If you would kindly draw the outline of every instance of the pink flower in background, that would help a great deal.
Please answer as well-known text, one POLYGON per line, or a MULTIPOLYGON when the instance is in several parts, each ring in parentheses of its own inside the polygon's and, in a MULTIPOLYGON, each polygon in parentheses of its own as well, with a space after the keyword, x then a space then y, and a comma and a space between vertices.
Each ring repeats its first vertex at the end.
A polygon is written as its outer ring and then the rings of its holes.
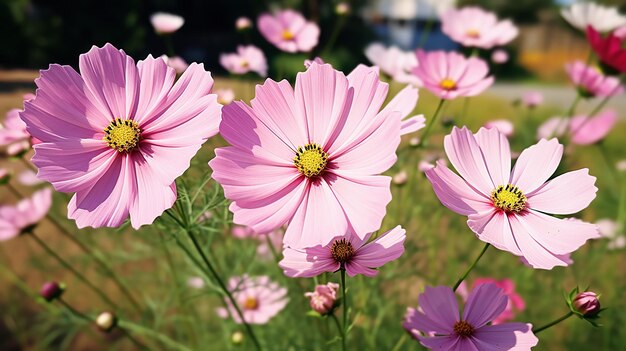
POLYGON ((326 272, 334 272, 343 267, 350 277, 359 274, 371 277, 377 275, 378 271, 374 269, 379 267, 400 257, 404 251, 404 242, 406 238, 406 231, 399 226, 383 234, 369 243, 370 233, 362 239, 350 231, 344 235, 339 235, 330 240, 329 244, 300 248, 286 246, 283 252, 284 259, 279 262, 279 266, 284 269, 285 276, 294 277, 314 277, 326 272))
POLYGON ((200 289, 204 288, 206 284, 205 283, 204 279, 200 277, 189 277, 187 281, 187 285, 192 288, 196 289, 200 289))
POLYGON ((6 168, 0 168, 0 183, 2 183, 11 176, 10 175, 6 168))
POLYGON ((268 240, 270 241, 275 250, 280 251, 282 248, 282 244, 284 233, 282 230, 278 229, 266 234, 257 235, 257 239, 259 242, 256 253, 260 259, 268 261, 274 258, 274 253, 269 245, 268 240))
POLYGON ((596 221, 599 231, 603 238, 608 239, 609 241, 607 248, 612 250, 616 249, 620 249, 626 247, 626 236, 619 231, 623 231, 620 225, 616 222, 610 219, 601 219, 596 221))
POLYGON ((572 143, 580 145, 586 145, 593 144, 605 138, 615 125, 617 121, 617 112, 612 109, 607 109, 590 118, 586 116, 577 116, 572 118, 569 125, 569 131, 572 143))
POLYGON ((542 94, 540 92, 536 91, 529 91, 525 93, 522 96, 521 100, 522 104, 528 108, 535 108, 542 104, 543 104, 544 98, 542 94))
POLYGON ((34 193, 31 197, 20 200, 15 206, 5 205, 0 206, 0 241, 9 240, 21 234, 23 230, 38 223, 47 215, 52 203, 52 190, 49 188, 45 188, 34 193))
POLYGON ((184 25, 185 21, 183 17, 176 15, 162 12, 158 12, 151 15, 150 19, 151 23, 154 28, 155 32, 159 34, 169 34, 173 33, 177 31, 184 25))
POLYGON ((26 125, 20 118, 18 113, 22 111, 18 109, 11 109, 6 115, 4 122, 0 124, 0 146, 6 146, 7 155, 15 155, 27 150, 30 148, 30 141, 31 137, 26 129, 26 125))
POLYGON ((499 280, 491 278, 477 278, 474 282, 473 287, 475 288, 483 284, 493 284, 502 289, 508 300, 506 307, 501 313, 492 320, 492 324, 495 325, 504 323, 514 319, 515 315, 525 309, 525 302, 521 296, 515 291, 515 284, 512 280, 507 278, 499 280))
POLYGON ((498 50, 494 50, 491 56, 491 59, 493 63, 499 64, 503 64, 509 61, 509 56, 508 52, 502 49, 496 49, 498 50))
POLYGON ((246 30, 252 28, 253 25, 251 20, 247 17, 238 17, 235 23, 235 28, 240 31, 246 30))
POLYGON ((260 15, 257 21, 257 25, 262 35, 271 43, 281 50, 290 53, 311 51, 318 43, 320 31, 319 27, 313 22, 307 21, 300 13, 290 9, 279 11, 273 14, 265 13, 260 15))
POLYGON ((38 185, 43 183, 43 181, 38 178, 35 172, 29 169, 26 169, 18 174, 17 178, 20 183, 24 185, 31 186, 38 185))
MULTIPOLYGON (((244 320, 250 324, 265 324, 272 318, 278 314, 287 304, 289 300, 287 296, 287 289, 282 287, 271 281, 268 276, 250 277, 246 275, 240 277, 231 277, 228 283, 229 289, 243 314, 244 320)), ((241 324, 242 322, 236 312, 230 301, 226 298, 225 302, 228 308, 218 308, 217 312, 220 317, 227 318, 230 314, 236 323, 241 324)))
POLYGON ((242 102, 235 102, 225 107, 220 128, 221 135, 233 146, 215 149, 216 156, 209 164, 213 171, 213 178, 223 186, 226 197, 234 202, 230 206, 236 224, 251 226, 256 233, 267 233, 288 223, 284 243, 294 246, 303 247, 325 244, 338 234, 353 230, 361 237, 378 229, 385 214, 387 203, 391 200, 390 185, 391 178, 380 175, 395 163, 401 132, 401 117, 406 110, 412 110, 417 99, 417 90, 406 90, 401 99, 397 97, 381 110, 388 91, 388 84, 380 82, 376 69, 360 66, 347 76, 326 64, 312 62, 306 72, 298 74, 294 90, 287 81, 276 82, 270 79, 258 86, 250 107, 242 102))
POLYGON ((252 45, 248 45, 244 46, 237 46, 237 53, 228 53, 220 55, 220 64, 231 73, 238 74, 244 74, 250 72, 254 72, 263 77, 267 76, 267 70, 268 68, 265 56, 260 49, 252 45))
POLYGON ((618 8, 601 5, 594 2, 583 1, 575 3, 568 7, 561 10, 561 14, 566 21, 579 30, 585 31, 589 25, 601 32, 608 32, 626 24, 626 17, 620 14, 618 8))
POLYGON ((417 86, 421 86, 421 82, 417 76, 411 74, 412 70, 418 66, 417 58, 414 52, 410 51, 403 51, 396 46, 386 47, 380 43, 372 43, 365 50, 365 55, 372 64, 379 67, 384 73, 388 75, 394 80, 401 83, 409 83, 417 86))
POLYGON ((60 192, 76 192, 68 204, 68 217, 75 220, 79 228, 87 227, 120 226, 130 214, 131 225, 136 229, 145 224, 149 224, 176 200, 176 188, 174 180, 189 167, 190 161, 207 138, 217 133, 221 107, 216 101, 216 95, 210 94, 213 83, 210 73, 206 72, 201 64, 193 63, 175 83, 176 73, 162 59, 149 56, 135 65, 134 59, 107 43, 103 48, 94 47, 79 59, 80 75, 69 66, 52 65, 35 81, 38 87, 36 98, 25 103, 25 110, 20 115, 26 124, 29 133, 42 142, 34 146, 35 154, 32 161, 39 169, 38 177, 51 183, 60 192))
POLYGON ((514 127, 513 123, 508 120, 501 119, 499 120, 495 120, 489 121, 484 124, 484 127, 488 129, 495 128, 507 137, 511 137, 514 133, 514 127))
POLYGON ((624 88, 618 78, 614 77, 605 76, 598 70, 596 68, 585 65, 582 61, 574 61, 576 62, 566 64, 565 68, 571 80, 578 89, 581 94, 586 97, 608 97, 617 95, 624 92, 624 88))
POLYGON ((433 93, 443 99, 454 99, 458 97, 476 96, 481 93, 493 84, 494 80, 493 76, 486 77, 489 73, 488 65, 482 59, 475 57, 466 58, 458 52, 447 52, 441 51, 425 52, 418 49, 417 54, 419 65, 412 72, 422 81, 425 88, 433 93))
POLYGON ((494 284, 489 283, 479 285, 470 293, 462 313, 459 313, 459 307, 453 290, 448 286, 429 287, 418 297, 419 309, 409 308, 403 326, 408 331, 424 346, 431 349, 443 351, 480 350, 513 350, 520 351, 529 350, 538 343, 538 339, 532 331, 532 325, 524 323, 507 323, 495 325, 489 324, 505 310, 509 300, 502 289, 494 284))
POLYGON ((215 92, 217 94, 218 98, 218 103, 222 104, 223 105, 227 105, 231 103, 235 98, 235 94, 233 89, 227 88, 225 89, 216 89, 215 92))
POLYGON ((569 122, 566 118, 558 117, 552 117, 540 125, 537 131, 537 140, 544 139, 549 139, 555 137, 560 137, 564 135, 568 129, 569 122))
POLYGON ((395 174, 392 178, 392 182, 397 185, 403 185, 407 183, 408 179, 408 174, 406 171, 402 170, 401 171, 395 174))
POLYGON ((583 211, 595 197, 597 189, 594 185, 596 178, 589 175, 587 169, 569 172, 547 181, 557 168, 562 157, 563 147, 556 139, 542 140, 522 152, 512 170, 509 144, 507 138, 496 129, 481 129, 475 135, 466 128, 461 129, 454 127, 452 133, 444 138, 444 147, 450 161, 459 173, 460 177, 442 164, 425 172, 442 204, 457 213, 468 216, 468 225, 482 241, 492 244, 496 248, 524 257, 535 268, 547 269, 568 264, 559 257, 576 250, 588 240, 599 237, 597 226, 585 222, 560 219, 546 213, 563 215, 583 211))
POLYGON ((171 67, 175 70, 177 74, 182 74, 189 66, 189 64, 182 58, 178 56, 169 57, 166 55, 162 55, 161 58, 165 61, 167 65, 171 67))
POLYGON ((254 231, 250 227, 235 225, 231 230, 231 234, 236 238, 240 239, 251 238, 255 236, 256 235, 254 231))
POLYGON ((479 7, 470 6, 457 9, 451 9, 442 14, 441 19, 443 33, 450 37, 453 40, 467 47, 476 47, 484 49, 490 49, 496 46, 502 46, 512 41, 518 35, 519 29, 509 20, 499 21, 496 15, 492 12, 486 11, 479 7))
POLYGON ((337 299, 337 292, 340 286, 335 283, 330 282, 324 285, 317 285, 314 292, 310 292, 304 293, 305 297, 309 298, 309 302, 312 309, 322 315, 327 314, 332 311, 335 306, 335 303, 337 299))

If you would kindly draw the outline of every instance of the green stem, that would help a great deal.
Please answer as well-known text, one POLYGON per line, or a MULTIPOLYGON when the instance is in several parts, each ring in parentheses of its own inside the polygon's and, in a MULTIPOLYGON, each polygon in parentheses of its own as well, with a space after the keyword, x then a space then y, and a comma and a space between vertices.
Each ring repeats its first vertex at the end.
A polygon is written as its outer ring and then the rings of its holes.
POLYGON ((335 321, 335 324, 340 335, 342 342, 342 350, 345 350, 345 344, 343 340, 345 339, 344 335, 344 331, 337 316, 334 313, 329 316, 335 321))
POLYGON ((536 334, 557 324, 567 319, 573 315, 575 314, 571 311, 559 318, 541 327, 537 328, 535 328, 532 330, 534 334, 536 334))
POLYGON ((445 99, 441 99, 434 113, 432 118, 430 119, 422 136, 417 146, 417 148, 427 145, 427 139, 436 121, 440 114, 445 103, 445 99))
POLYGON ((192 242, 194 247, 211 274, 220 287, 223 292, 227 297, 252 340, 257 350, 263 350, 249 323, 245 319, 238 304, 215 268, 202 249, 197 239, 191 230, 185 227, 185 232, 192 242))
POLYGON ((342 295, 343 307, 343 321, 342 344, 342 350, 345 351, 347 350, 347 342, 348 320, 348 303, 346 289, 345 268, 342 266, 340 270, 341 280, 342 295))
POLYGON ((62 305, 71 313, 75 316, 88 322, 92 322, 92 319, 86 315, 79 311, 74 308, 62 298, 58 298, 57 301, 62 305))
POLYGON ((186 351, 193 351, 186 346, 179 343, 171 339, 165 335, 140 325, 135 324, 131 322, 123 320, 119 320, 118 325, 123 329, 131 331, 137 334, 142 335, 148 336, 159 341, 175 350, 186 351))
POLYGON ((323 50, 321 52, 319 56, 324 57, 330 52, 347 21, 348 16, 346 15, 342 15, 336 23, 333 30, 323 50))
POLYGON ((168 55, 170 58, 175 56, 175 53, 173 44, 172 35, 171 34, 167 34, 165 35, 164 36, 164 40, 165 42, 168 55))
POLYGON ((462 276, 458 279, 453 288, 454 291, 456 291, 462 282, 466 279, 469 274, 474 268, 478 262, 486 252, 490 245, 489 243, 486 243, 479 255, 477 257, 471 265, 462 276))
POLYGON ((73 274, 82 282, 86 285, 92 290, 104 301, 112 308, 117 311, 121 309, 96 286, 92 283, 83 275, 78 271, 69 263, 62 258, 53 250, 31 230, 25 234, 29 234, 47 253, 58 261, 62 266, 73 274))
MULTIPOLYGON (((112 279, 122 293, 132 305, 136 312, 141 314, 142 310, 138 302, 132 295, 128 289, 121 281, 112 269, 97 255, 92 250, 70 233, 53 217, 48 213, 46 217, 58 230, 61 234, 67 238, 89 256, 100 268, 105 275, 112 279)), ((16 197, 20 198, 24 198, 11 184, 7 184, 7 186, 16 197)), ((23 160, 25 159, 21 158, 19 159, 23 160)))
POLYGON ((268 233, 266 236, 265 234, 267 244, 276 262, 278 262, 280 261, 280 257, 275 247, 272 242, 272 241, 268 233))

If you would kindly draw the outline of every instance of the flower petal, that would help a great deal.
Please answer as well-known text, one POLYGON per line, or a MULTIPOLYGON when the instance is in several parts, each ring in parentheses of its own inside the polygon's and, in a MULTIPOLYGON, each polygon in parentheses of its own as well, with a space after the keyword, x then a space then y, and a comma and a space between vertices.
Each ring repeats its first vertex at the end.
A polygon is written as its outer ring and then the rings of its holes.
POLYGON ((500 133, 498 129, 494 128, 491 129, 481 128, 475 135, 476 140, 481 150, 486 150, 483 153, 487 169, 495 185, 506 185, 510 176, 511 168, 511 161, 510 148, 508 140, 504 134, 500 133))
POLYGON ((597 188, 595 185, 596 178, 589 175, 589 169, 582 169, 563 174, 549 181, 533 192, 527 195, 528 200, 527 206, 535 210, 555 214, 569 214, 578 212, 586 208, 596 196, 597 188))
POLYGON ((449 160, 458 172, 465 180, 469 185, 478 190, 484 195, 488 195, 497 185, 492 181, 485 163, 485 157, 474 135, 465 127, 461 129, 454 127, 451 134, 446 136, 444 140, 444 147, 449 160))
POLYGON ((528 194, 533 192, 543 184, 556 170, 560 162, 563 152, 563 146, 555 139, 548 140, 542 139, 536 144, 522 151, 512 171, 509 183, 518 187, 523 193, 528 194))
POLYGON ((504 323, 504 324, 485 326, 475 331, 472 339, 477 346, 482 351, 504 351, 508 350, 525 351, 530 351, 532 347, 537 346, 539 339, 532 333, 532 324, 516 323, 504 323))
POLYGON ((352 262, 371 268, 377 268, 400 257, 404 252, 404 242, 406 238, 406 231, 399 226, 396 226, 395 228, 382 234, 375 240, 366 244, 359 249, 357 249, 352 262))
POLYGON ((467 224, 477 234, 479 239, 490 244, 499 249, 513 253, 513 254, 521 257, 522 253, 519 249, 512 232, 509 222, 508 217, 504 212, 492 209, 491 210, 476 214, 470 214, 467 224))
POLYGON ((289 247, 285 247, 283 251, 284 258, 279 262, 279 266, 284 270, 284 274, 290 277, 312 277, 317 276, 325 272, 335 272, 340 268, 340 264, 333 259, 328 248, 319 245, 304 249, 298 249, 289 247))
POLYGON ((480 328, 492 321, 504 311, 508 303, 508 297, 504 294, 504 290, 492 283, 485 283, 474 288, 470 294, 464 308, 462 319, 468 322, 476 329, 480 328))
POLYGON ((441 334, 452 334, 454 325, 460 318, 458 304, 454 293, 451 288, 446 286, 430 287, 427 286, 422 294, 418 298, 418 303, 423 312, 433 323, 430 330, 424 331, 432 331, 441 334))

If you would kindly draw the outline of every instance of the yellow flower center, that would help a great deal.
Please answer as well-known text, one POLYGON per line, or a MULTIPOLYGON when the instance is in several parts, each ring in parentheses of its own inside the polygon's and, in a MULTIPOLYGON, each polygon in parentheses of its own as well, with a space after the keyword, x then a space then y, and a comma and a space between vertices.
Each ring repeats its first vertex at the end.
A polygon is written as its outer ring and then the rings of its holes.
POLYGON ((492 191, 491 198, 493 202, 494 206, 506 212, 513 212, 518 213, 525 209, 527 200, 526 196, 522 192, 519 188, 508 183, 505 187, 501 185, 492 191))
POLYGON ((334 241, 331 247, 331 254, 334 260, 339 263, 343 264, 349 262, 354 255, 355 251, 352 245, 349 241, 344 239, 334 241))
POLYGON ((462 320, 460 320, 454 324, 453 329, 455 334, 462 337, 468 337, 472 335, 474 331, 474 327, 466 321, 462 320))
POLYGON ((243 304, 243 308, 246 310, 254 310, 258 308, 259 304, 258 305, 258 300, 254 297, 247 297, 243 304))
POLYGON ((122 120, 120 117, 111 122, 107 128, 105 128, 103 140, 106 141, 109 146, 119 152, 124 152, 126 153, 132 151, 137 145, 140 139, 141 131, 135 121, 129 120, 122 120))
POLYGON ((448 78, 444 79, 440 82, 440 87, 443 89, 448 90, 452 90, 456 89, 457 85, 456 81, 448 78))
POLYGON ((282 32, 282 36, 281 34, 283 40, 292 40, 296 37, 295 36, 290 30, 286 29, 282 32))
POLYGON ((299 148, 294 159, 294 164, 300 173, 309 178, 320 175, 326 167, 328 160, 328 154, 322 149, 320 145, 313 143, 311 143, 299 148))
POLYGON ((480 37, 480 31, 479 31, 475 29, 471 29, 466 31, 466 36, 475 39, 480 37))

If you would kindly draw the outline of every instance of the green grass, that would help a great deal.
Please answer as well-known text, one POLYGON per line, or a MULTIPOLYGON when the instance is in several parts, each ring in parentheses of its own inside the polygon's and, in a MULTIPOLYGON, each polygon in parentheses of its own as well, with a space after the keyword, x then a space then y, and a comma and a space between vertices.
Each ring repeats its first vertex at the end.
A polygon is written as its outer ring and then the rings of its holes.
MULTIPOLYGON (((422 346, 409 338, 400 325, 407 306, 416 306, 418 295, 426 285, 452 285, 484 246, 465 224, 466 219, 444 208, 436 198, 428 181, 417 169, 417 164, 427 153, 443 157, 442 138, 452 128, 437 125, 427 150, 418 150, 410 146, 406 136, 398 153, 398 161, 389 174, 404 170, 411 175, 407 184, 392 187, 393 197, 381 230, 387 230, 399 224, 407 230, 406 252, 400 259, 383 267, 376 278, 348 278, 351 320, 354 324, 349 336, 349 350, 420 350, 422 346)), ((138 315, 129 308, 119 314, 121 318, 153 330, 195 350, 249 350, 253 346, 247 339, 242 346, 231 343, 231 335, 243 327, 216 317, 215 309, 222 304, 213 282, 201 291, 186 286, 188 277, 203 275, 181 252, 176 239, 189 244, 168 216, 162 216, 155 225, 136 232, 125 227, 117 230, 76 230, 73 222, 65 220, 67 196, 55 194, 56 205, 52 213, 80 240, 104 256, 143 304, 144 312, 138 315)), ((476 277, 512 278, 528 307, 516 320, 542 325, 568 312, 562 293, 578 285, 602 293, 603 315, 599 330, 574 317, 542 333, 537 350, 618 350, 626 344, 623 311, 626 307, 623 291, 626 287, 623 270, 626 264, 623 250, 608 251, 604 240, 598 240, 587 244, 573 255, 575 263, 569 267, 544 271, 527 268, 512 254, 491 248, 468 278, 471 283, 476 277)), ((180 202, 185 210, 199 216, 207 205, 214 216, 209 221, 194 227, 200 234, 202 244, 224 277, 246 274, 267 275, 290 291, 290 302, 285 310, 265 325, 253 327, 267 350, 340 350, 333 320, 307 316, 308 302, 302 294, 314 288, 314 279, 292 279, 285 277, 274 262, 256 259, 256 240, 237 240, 230 235, 231 218, 219 187, 211 181, 201 190, 198 200, 192 204, 187 201, 208 171, 207 163, 214 155, 213 149, 224 142, 215 137, 205 145, 179 183, 180 202)), ((44 280, 59 279, 69 284, 65 299, 78 309, 92 316, 108 308, 25 237, 1 244, 4 273, 0 296, 4 324, 14 338, 26 345, 38 345, 34 349, 91 349, 98 347, 109 349, 133 349, 128 340, 105 337, 90 326, 60 310, 35 301, 32 296, 44 280)), ((516 134, 511 141, 513 150, 519 151, 533 143, 536 126, 559 110, 548 107, 538 109, 531 114, 500 99, 485 96, 471 99, 465 116, 462 100, 452 101, 442 116, 476 131, 486 120, 501 118, 511 119, 516 124, 516 134)), ((613 178, 597 146, 569 147, 558 173, 586 167, 597 177, 598 197, 587 210, 577 216, 589 221, 605 218, 616 218, 621 182, 613 178)), ((90 260, 62 237, 46 222, 37 231, 57 250, 92 279, 120 305, 129 306, 113 285, 99 274, 90 260)), ((624 126, 622 122, 605 141, 606 156, 613 160, 625 158, 623 148, 624 126)), ((248 102, 254 95, 254 84, 220 79, 218 87, 233 86, 238 97, 248 102)), ((429 119, 438 100, 422 90, 417 110, 429 119)), ((168 349, 165 344, 140 330, 135 336, 155 348, 168 349)), ((320 282, 340 280, 337 272, 319 277, 320 282)), ((392 85, 392 91, 397 92, 401 86, 392 85)))

